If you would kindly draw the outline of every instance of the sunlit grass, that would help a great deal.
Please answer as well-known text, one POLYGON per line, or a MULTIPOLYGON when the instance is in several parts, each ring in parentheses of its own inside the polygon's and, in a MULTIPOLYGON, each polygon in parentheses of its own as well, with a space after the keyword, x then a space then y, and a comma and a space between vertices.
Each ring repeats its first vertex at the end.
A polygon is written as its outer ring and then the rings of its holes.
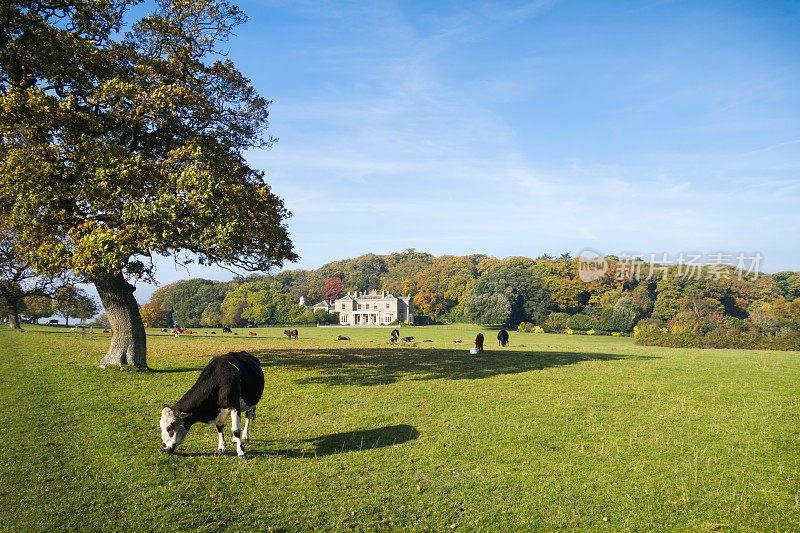
POLYGON ((61 328, 31 327, 25 332, 0 331, 0 424, 7 450, 0 457, 0 527, 9 530, 355 530, 517 530, 522 529, 639 530, 796 530, 800 525, 799 498, 800 353, 672 349, 635 346, 626 338, 511 333, 511 348, 498 349, 494 331, 488 329, 485 356, 468 355, 478 328, 404 328, 401 334, 415 336, 414 344, 389 345, 389 329, 300 328, 300 340, 288 340, 279 329, 236 330, 239 336, 203 333, 177 338, 153 330, 148 338, 150 373, 95 368, 107 345, 107 334, 81 340, 61 328), (215 458, 216 436, 212 427, 196 425, 174 457, 159 455, 157 420, 162 403, 173 403, 189 388, 210 356, 245 348, 262 360, 267 383, 244 463, 232 454, 215 458), (352 339, 337 342, 339 333, 352 339))

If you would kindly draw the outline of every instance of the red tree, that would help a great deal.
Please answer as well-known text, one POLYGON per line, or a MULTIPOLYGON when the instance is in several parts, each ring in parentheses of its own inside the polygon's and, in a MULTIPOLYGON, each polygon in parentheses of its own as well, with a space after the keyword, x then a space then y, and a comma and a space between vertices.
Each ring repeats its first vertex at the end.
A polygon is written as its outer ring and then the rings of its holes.
POLYGON ((326 282, 323 288, 326 300, 330 301, 334 300, 338 298, 342 295, 345 286, 343 281, 338 277, 330 277, 326 282))

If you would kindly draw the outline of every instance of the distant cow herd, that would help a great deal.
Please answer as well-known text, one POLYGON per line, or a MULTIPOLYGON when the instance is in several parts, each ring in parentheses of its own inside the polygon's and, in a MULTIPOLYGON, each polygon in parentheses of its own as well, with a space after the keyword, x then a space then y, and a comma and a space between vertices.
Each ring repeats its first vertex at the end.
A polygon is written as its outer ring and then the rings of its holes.
MULTIPOLYGON (((389 341, 392 345, 399 342, 406 343, 411 343, 415 341, 413 336, 400 337, 400 333, 398 329, 393 329, 390 334, 389 341)), ((509 347, 509 334, 507 330, 503 329, 497 333, 498 346, 503 347, 509 347)), ((482 333, 477 333, 475 340, 475 347, 478 353, 484 353, 484 346, 485 338, 482 333)), ((293 329, 291 330, 287 329, 282 332, 290 340, 299 340, 299 329, 293 329)), ((182 335, 193 334, 193 331, 184 328, 176 327, 171 331, 177 336, 182 335)), ((222 332, 237 335, 229 326, 222 326, 222 332)), ((338 335, 336 339, 340 341, 347 340, 351 338, 344 335, 338 335)), ((249 331, 248 336, 254 337, 258 334, 253 331, 249 331)), ((453 343, 462 343, 461 338, 453 341, 453 343)), ((165 328, 161 328, 161 332, 170 332, 165 328)), ((214 330, 210 334, 217 334, 214 330)), ((426 340, 425 342, 431 342, 426 340)))

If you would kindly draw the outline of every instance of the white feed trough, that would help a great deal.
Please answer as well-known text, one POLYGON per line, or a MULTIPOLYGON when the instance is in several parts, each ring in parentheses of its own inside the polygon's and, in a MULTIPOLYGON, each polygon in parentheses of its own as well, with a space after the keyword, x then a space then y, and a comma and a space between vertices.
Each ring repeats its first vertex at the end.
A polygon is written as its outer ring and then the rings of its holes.
POLYGON ((478 349, 476 348, 470 348, 470 354, 478 354, 478 349))

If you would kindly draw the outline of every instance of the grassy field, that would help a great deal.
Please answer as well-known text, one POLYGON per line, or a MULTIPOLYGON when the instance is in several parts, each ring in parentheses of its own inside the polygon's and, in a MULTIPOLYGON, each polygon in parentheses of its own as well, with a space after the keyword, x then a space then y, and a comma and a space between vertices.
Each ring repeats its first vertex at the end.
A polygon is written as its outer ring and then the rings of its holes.
POLYGON ((107 345, 107 335, 81 340, 62 328, 30 327, 24 332, 0 331, 0 426, 5 446, 0 461, 0 529, 11 531, 216 531, 220 530, 305 531, 445 531, 588 530, 795 531, 800 529, 800 353, 677 349, 634 346, 629 338, 511 333, 511 348, 498 349, 494 331, 486 331, 488 353, 472 357, 467 351, 478 329, 404 328, 401 335, 413 335, 417 345, 389 346, 387 329, 302 328, 299 341, 288 341, 279 329, 257 329, 257 337, 200 334, 178 338, 155 333, 148 337, 150 373, 95 368, 107 345), (231 446, 226 456, 215 457, 216 433, 212 426, 196 425, 173 457, 159 454, 158 416, 164 402, 172 404, 189 388, 210 356, 244 348, 261 359, 267 381, 245 462, 238 460, 231 446), (350 335, 351 341, 335 341, 338 334, 350 335))

